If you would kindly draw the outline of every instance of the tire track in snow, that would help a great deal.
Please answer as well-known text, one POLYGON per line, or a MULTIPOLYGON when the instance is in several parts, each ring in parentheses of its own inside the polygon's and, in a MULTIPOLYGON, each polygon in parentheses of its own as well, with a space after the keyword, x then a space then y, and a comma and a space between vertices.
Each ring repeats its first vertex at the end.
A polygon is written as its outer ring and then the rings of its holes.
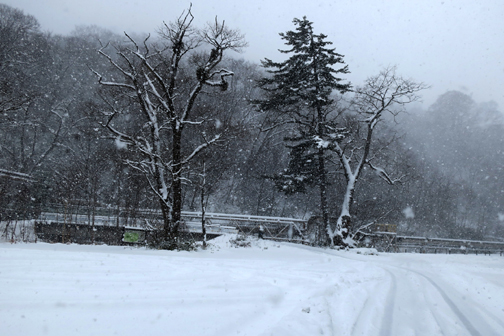
POLYGON ((417 274, 425 279, 436 289, 453 312, 462 323, 472 336, 482 336, 478 331, 468 319, 460 310, 454 302, 450 298, 443 289, 442 289, 431 279, 424 275, 415 271, 410 271, 417 274))
MULTIPOLYGON (((425 284, 425 279, 419 274, 406 268, 388 265, 382 269, 384 269, 400 280, 400 288, 396 291, 399 298, 394 300, 396 307, 396 324, 393 326, 394 332, 387 328, 382 329, 381 335, 399 335, 413 333, 416 335, 441 335, 450 336, 458 333, 453 327, 453 320, 446 320, 446 307, 443 311, 443 304, 439 305, 439 299, 431 299, 433 292, 430 285, 425 284)), ((437 295, 437 291, 433 293, 437 295)))
POLYGON ((353 325, 351 330, 352 336, 356 336, 364 334, 360 327, 363 324, 362 319, 363 321, 363 316, 367 316, 366 311, 366 307, 368 307, 369 299, 369 295, 364 302, 363 307, 359 313, 353 325))
MULTIPOLYGON (((466 309, 465 315, 458 306, 450 297, 443 288, 442 288, 434 281, 429 277, 419 272, 411 270, 403 269, 417 275, 423 278, 434 287, 441 296, 445 302, 456 316, 460 320, 467 330, 472 336, 487 336, 494 335, 498 336, 503 334, 495 331, 489 324, 484 322, 486 320, 474 309, 466 309), (473 324, 467 316, 469 312, 471 316, 471 320, 477 321, 479 329, 473 324), (477 329, 484 330, 483 334, 477 329)), ((488 316, 495 320, 499 324, 504 328, 504 325, 501 321, 497 319, 490 313, 486 312, 488 316)))
POLYGON ((393 325, 394 308, 395 304, 397 287, 396 282, 396 277, 386 269, 382 268, 385 273, 389 276, 390 280, 389 288, 385 297, 383 297, 378 283, 373 293, 369 293, 363 304, 363 306, 352 327, 351 332, 352 336, 371 335, 376 333, 372 332, 377 330, 376 334, 380 336, 390 336, 393 325), (377 311, 383 311, 383 314, 377 315, 377 311))
MULTIPOLYGON (((436 278, 435 280, 419 271, 415 271, 408 268, 378 262, 373 264, 391 275, 390 289, 385 296, 377 287, 369 293, 351 329, 351 335, 400 335, 405 328, 406 333, 432 335, 464 335, 479 336, 504 335, 504 322, 476 302, 466 301, 460 293, 436 278), (431 326, 424 329, 425 317, 433 322, 432 326, 437 326, 434 331, 431 326), (416 309, 416 313, 407 312, 409 307, 416 309), (404 278, 402 272, 413 276, 404 278), (391 269, 398 269, 402 273, 395 272, 391 269), (379 316, 379 310, 383 310, 383 314, 379 316), (377 328, 380 324, 381 316, 381 329, 377 328), (386 300, 386 307, 382 306, 386 300), (398 283, 399 287, 393 289, 398 283), (392 308, 386 308, 392 304, 392 308), (408 297, 403 297, 404 293, 408 297)), ((365 261, 360 258, 355 258, 330 253, 340 258, 356 261, 365 261)))
POLYGON ((390 336, 393 325, 394 308, 396 299, 397 283, 395 275, 391 272, 385 269, 383 269, 387 272, 391 279, 391 283, 389 291, 388 291, 385 303, 385 310, 382 321, 380 333, 380 336, 390 336))
POLYGON ((497 324, 502 328, 502 332, 498 334, 500 335, 504 335, 504 320, 501 318, 496 317, 494 314, 490 312, 479 303, 477 302, 472 302, 472 306, 476 308, 472 310, 478 311, 486 316, 490 318, 497 324))
MULTIPOLYGON (((454 323, 452 320, 443 320, 442 313, 447 312, 438 304, 444 302, 445 306, 449 308, 455 318, 459 320, 463 329, 471 336, 494 336, 504 335, 504 333, 496 331, 485 319, 483 315, 487 316, 492 319, 504 329, 504 323, 490 313, 485 311, 480 307, 482 314, 476 309, 470 306, 466 303, 458 303, 444 289, 428 276, 417 271, 401 267, 389 265, 380 265, 379 267, 385 271, 390 277, 390 285, 386 297, 381 301, 386 303, 381 307, 379 303, 380 299, 374 296, 379 295, 378 289, 370 293, 363 306, 363 307, 352 328, 352 336, 375 334, 369 325, 378 325, 376 310, 382 308, 383 312, 381 319, 381 323, 378 335, 383 336, 398 335, 400 324, 406 322, 399 319, 396 323, 394 320, 396 305, 402 306, 397 299, 398 292, 396 272, 389 269, 393 268, 413 275, 418 279, 425 283, 434 290, 434 292, 425 287, 420 289, 422 293, 416 291, 418 297, 421 293, 425 301, 423 303, 419 301, 415 305, 425 305, 426 310, 438 326, 441 335, 452 335, 454 330, 446 327, 454 323), (438 293, 442 301, 433 301, 428 295, 434 293, 438 293), (367 323, 368 327, 364 327, 367 323)), ((409 285, 412 293, 415 293, 415 289, 409 285)))
MULTIPOLYGON (((426 282, 427 280, 420 274, 414 271, 400 267, 387 265, 378 266, 389 274, 393 282, 391 286, 394 290, 388 292, 382 323, 379 336, 383 336, 411 334, 420 335, 459 335, 459 331, 468 330, 464 323, 459 330, 454 329, 453 324, 453 319, 446 318, 446 311, 450 311, 452 307, 447 303, 443 304, 445 298, 441 297, 442 301, 439 301, 438 289, 432 290, 432 284, 426 282), (397 288, 398 278, 400 286, 397 288), (436 298, 432 298, 433 292, 436 298)), ((458 315, 454 312, 454 319, 460 319, 458 315)), ((480 336, 471 332, 470 335, 475 336, 480 336)), ((467 335, 463 333, 460 335, 467 335)))
POLYGON ((449 336, 450 335, 450 331, 446 329, 445 324, 439 311, 440 309, 437 303, 436 303, 431 300, 429 300, 428 293, 424 290, 422 290, 423 297, 425 300, 429 308, 429 310, 437 326, 441 332, 441 335, 445 336, 449 336))

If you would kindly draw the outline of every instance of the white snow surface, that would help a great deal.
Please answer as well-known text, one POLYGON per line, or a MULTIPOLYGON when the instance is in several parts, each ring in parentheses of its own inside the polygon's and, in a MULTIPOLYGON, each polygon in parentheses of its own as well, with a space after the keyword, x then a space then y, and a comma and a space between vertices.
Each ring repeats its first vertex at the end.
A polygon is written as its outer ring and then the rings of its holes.
POLYGON ((48 244, 18 244, 0 243, 0 330, 2 335, 199 335, 402 335, 504 335, 504 256, 401 254, 377 253, 371 250, 340 251, 251 239, 251 247, 234 247, 229 241, 232 236, 218 237, 207 251, 187 252, 161 251, 127 247, 48 244))

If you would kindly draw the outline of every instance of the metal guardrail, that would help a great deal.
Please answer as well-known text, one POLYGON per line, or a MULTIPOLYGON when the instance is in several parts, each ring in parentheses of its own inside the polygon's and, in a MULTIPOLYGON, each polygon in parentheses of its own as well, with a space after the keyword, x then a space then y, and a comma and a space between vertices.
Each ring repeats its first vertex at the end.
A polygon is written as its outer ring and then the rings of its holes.
MULTIPOLYGON (((211 223, 220 222, 224 222, 226 226, 234 226, 238 231, 249 234, 258 232, 260 226, 262 226, 265 234, 265 238, 279 238, 292 239, 293 236, 303 236, 303 231, 306 225, 307 220, 293 218, 264 216, 230 214, 214 213, 205 213, 205 219, 210 221, 211 223)), ((192 212, 182 211, 182 217, 191 221, 195 219, 201 219, 202 213, 200 212, 192 212)))
POLYGON ((366 245, 369 245, 385 252, 407 252, 430 253, 441 253, 452 254, 450 253, 465 254, 471 253, 478 254, 497 254, 504 255, 504 242, 490 241, 482 241, 462 239, 436 238, 405 236, 401 236, 394 233, 384 232, 366 233, 361 241, 366 245))
MULTIPOLYGON (((251 233, 256 233, 261 225, 268 237, 274 238, 291 237, 295 235, 302 236, 307 220, 284 217, 261 216, 234 214, 212 213, 205 213, 207 232, 212 233, 234 233, 238 232, 251 233)), ((89 215, 79 214, 66 214, 47 212, 42 212, 37 220, 49 222, 50 221, 66 221, 77 224, 91 224, 91 219, 89 215)), ((96 226, 126 226, 130 226, 129 222, 125 220, 126 218, 109 215, 110 216, 97 215, 92 218, 92 223, 96 226)), ((181 214, 185 222, 186 229, 191 232, 201 231, 201 223, 198 223, 202 216, 202 212, 195 212, 183 211, 181 214)), ((152 218, 152 216, 161 215, 157 211, 140 211, 140 218, 144 214, 148 214, 147 218, 152 218)), ((138 218, 141 228, 147 224, 138 218)))
MULTIPOLYGON (((229 221, 243 221, 254 222, 277 223, 287 224, 292 223, 306 223, 307 220, 293 218, 279 217, 262 216, 248 215, 226 214, 220 213, 205 213, 205 218, 212 219, 217 219, 229 221)), ((193 212, 181 211, 182 217, 193 217, 201 218, 202 214, 201 212, 193 212)))

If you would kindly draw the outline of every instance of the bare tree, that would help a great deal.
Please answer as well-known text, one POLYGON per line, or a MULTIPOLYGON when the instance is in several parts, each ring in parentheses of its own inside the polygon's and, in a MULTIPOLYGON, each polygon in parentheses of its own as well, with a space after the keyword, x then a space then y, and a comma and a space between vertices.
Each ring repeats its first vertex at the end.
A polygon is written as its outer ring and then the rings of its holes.
POLYGON ((25 153, 26 147, 31 148, 26 132, 27 126, 35 125, 35 122, 27 117, 28 111, 38 93, 33 88, 30 78, 38 64, 41 57, 30 50, 35 46, 39 47, 38 42, 41 36, 38 22, 33 16, 25 14, 20 10, 0 3, 0 135, 2 139, 0 147, 1 158, 0 163, 5 169, 0 169, 0 177, 27 181, 31 179, 30 174, 32 169, 26 167, 25 153), (13 139, 20 139, 19 143, 14 144, 13 139), (21 148, 14 147, 21 144, 21 148))
POLYGON ((319 147, 328 146, 336 153, 343 168, 346 184, 346 188, 339 216, 334 230, 329 223, 327 230, 332 245, 354 245, 351 233, 351 211, 356 185, 363 171, 364 166, 368 166, 389 184, 393 184, 401 179, 392 179, 385 170, 372 164, 374 158, 371 154, 371 145, 373 144, 375 127, 383 120, 385 114, 389 113, 395 116, 404 111, 406 104, 419 100, 418 92, 426 87, 423 83, 419 84, 397 75, 395 67, 388 67, 378 75, 367 79, 365 85, 356 89, 353 101, 353 106, 360 117, 360 122, 365 123, 365 137, 362 142, 357 143, 352 140, 341 142, 340 137, 341 131, 337 129, 334 135, 335 141, 328 142, 320 138, 319 147))
POLYGON ((211 136, 201 133, 202 143, 189 150, 183 135, 186 127, 196 127, 204 122, 204 119, 195 120, 192 112, 200 95, 206 87, 218 88, 224 91, 229 86, 225 78, 234 74, 230 71, 218 66, 227 50, 238 51, 246 45, 242 35, 238 31, 229 29, 224 22, 215 21, 201 30, 192 27, 194 18, 189 7, 174 23, 166 24, 159 30, 159 36, 166 46, 160 47, 148 43, 148 36, 141 45, 125 33, 129 44, 125 46, 116 46, 117 58, 107 54, 104 47, 99 50, 100 54, 105 57, 121 76, 120 80, 115 79, 105 80, 102 75, 95 71, 99 79, 99 83, 115 92, 116 96, 108 105, 106 126, 116 138, 117 142, 126 145, 129 149, 137 154, 137 159, 128 161, 129 165, 145 174, 151 188, 156 195, 160 203, 164 221, 164 238, 168 240, 177 240, 181 217, 182 203, 182 185, 185 171, 193 158, 221 137, 218 133, 211 136), (120 129, 117 122, 124 111, 126 103, 131 103, 129 110, 142 115, 143 123, 132 130, 120 129), (122 107, 116 101, 119 96, 124 100, 122 107), (187 74, 194 69, 193 75, 187 74))
POLYGON ((43 195, 53 175, 51 171, 53 167, 57 167, 59 162, 54 163, 50 160, 57 156, 60 162, 62 152, 67 150, 72 128, 79 123, 78 116, 72 116, 73 107, 77 100, 66 87, 71 86, 75 87, 80 80, 71 76, 71 84, 62 89, 66 79, 70 77, 66 72, 72 66, 66 66, 64 59, 75 59, 75 57, 67 57, 62 46, 62 38, 42 33, 35 18, 9 6, 0 4, 0 195, 0 213, 7 213, 11 216, 19 218, 31 218, 39 211, 41 204, 48 199, 43 195))

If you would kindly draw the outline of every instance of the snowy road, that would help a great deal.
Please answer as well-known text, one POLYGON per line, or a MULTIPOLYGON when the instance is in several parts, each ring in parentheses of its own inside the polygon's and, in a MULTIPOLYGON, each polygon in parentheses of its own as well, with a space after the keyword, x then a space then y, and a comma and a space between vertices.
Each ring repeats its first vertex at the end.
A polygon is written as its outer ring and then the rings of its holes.
POLYGON ((254 242, 252 248, 233 248, 228 242, 229 238, 220 238, 212 250, 193 253, 144 250, 119 247, 35 244, 0 244, 0 327, 4 335, 304 335, 483 335, 504 335, 504 257, 491 256, 390 254, 365 255, 262 241, 254 242))
POLYGON ((387 273, 385 294, 378 302, 376 298, 381 296, 379 292, 371 293, 368 301, 363 310, 352 331, 352 335, 497 335, 504 335, 504 325, 501 312, 498 317, 477 302, 467 297, 453 286, 440 279, 434 274, 430 274, 424 271, 414 271, 406 268, 381 266, 387 273))

